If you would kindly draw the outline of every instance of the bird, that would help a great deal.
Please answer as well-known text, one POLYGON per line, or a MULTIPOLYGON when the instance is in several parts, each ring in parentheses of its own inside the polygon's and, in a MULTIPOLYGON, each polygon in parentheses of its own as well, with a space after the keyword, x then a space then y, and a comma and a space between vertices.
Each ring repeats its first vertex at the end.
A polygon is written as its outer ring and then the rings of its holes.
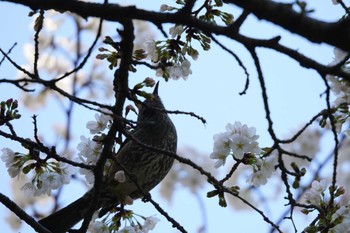
MULTIPOLYGON (((131 138, 127 137, 122 144, 117 152, 113 156, 117 162, 112 161, 110 166, 103 179, 101 193, 97 203, 97 207, 96 211, 100 210, 100 215, 109 211, 112 207, 122 203, 128 198, 137 199, 142 197, 160 183, 170 170, 174 162, 174 158, 163 153, 152 150, 136 142, 135 139, 148 146, 176 153, 177 147, 177 133, 174 125, 167 113, 158 93, 159 82, 156 83, 152 96, 141 103, 137 104, 139 110, 136 127, 130 132, 131 138), (113 178, 118 171, 124 171, 126 180, 122 183, 113 178)), ((83 219, 88 211, 93 195, 92 189, 74 202, 52 214, 40 220, 39 223, 47 229, 54 233, 63 233, 68 231, 83 219)))

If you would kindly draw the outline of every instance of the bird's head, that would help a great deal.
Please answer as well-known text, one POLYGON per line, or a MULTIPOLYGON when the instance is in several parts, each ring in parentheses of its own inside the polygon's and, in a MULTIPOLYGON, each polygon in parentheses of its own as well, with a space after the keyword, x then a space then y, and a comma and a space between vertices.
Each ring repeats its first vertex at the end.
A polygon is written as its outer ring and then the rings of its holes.
POLYGON ((138 121, 144 121, 153 117, 157 116, 166 115, 165 108, 158 94, 159 82, 157 82, 156 86, 155 84, 154 90, 151 97, 145 100, 143 103, 138 105, 139 112, 138 117, 138 121))

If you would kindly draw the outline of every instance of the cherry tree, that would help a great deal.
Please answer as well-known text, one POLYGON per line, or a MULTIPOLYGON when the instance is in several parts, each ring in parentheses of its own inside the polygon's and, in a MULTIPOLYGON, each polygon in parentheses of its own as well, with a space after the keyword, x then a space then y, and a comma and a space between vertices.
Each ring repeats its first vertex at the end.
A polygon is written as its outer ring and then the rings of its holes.
MULTIPOLYGON (((209 218, 211 212, 220 213, 229 208, 249 210, 271 232, 346 232, 350 230, 349 184, 349 163, 348 154, 350 133, 348 129, 349 107, 349 68, 350 35, 347 2, 341 0, 310 2, 304 1, 236 0, 181 0, 153 3, 154 10, 138 3, 127 5, 107 1, 2 0, 3 9, 10 6, 25 9, 29 23, 31 38, 20 44, 10 33, 2 35, 11 46, 0 45, 0 68, 15 71, 0 79, 0 116, 1 158, 12 183, 13 193, 7 196, 1 190, 0 201, 12 214, 6 221, 15 229, 24 224, 38 232, 49 232, 37 220, 61 208, 65 192, 78 185, 80 189, 100 190, 106 162, 110 163, 107 154, 117 150, 125 139, 134 140, 129 133, 136 125, 137 105, 144 99, 152 98, 151 89, 158 80, 162 81, 160 89, 169 115, 174 118, 180 139, 189 140, 179 146, 177 153, 162 151, 176 160, 171 170, 152 195, 146 193, 138 207, 131 201, 121 208, 117 207, 100 217, 92 211, 82 222, 79 232, 146 232, 157 229, 158 222, 166 222, 168 231, 190 232, 192 228, 173 215, 169 203, 182 205, 176 197, 183 190, 192 195, 199 204, 200 223, 194 224, 198 232, 209 232, 209 225, 218 220, 209 218), (243 120, 230 116, 230 122, 219 122, 212 136, 200 135, 203 129, 229 112, 228 107, 237 112, 250 112, 243 120), (288 118, 280 120, 292 131, 283 135, 276 116, 285 112, 301 119, 302 124, 296 124, 288 118), (269 89, 274 83, 282 98, 298 100, 296 110, 291 111, 287 100, 275 106, 276 97, 269 89), (274 78, 273 74, 284 61, 290 62, 279 72, 292 80, 294 87, 282 86, 285 77, 274 78), (304 109, 315 107, 307 105, 308 98, 317 98, 321 103, 312 115, 303 113, 304 109), (216 117, 209 118, 195 110, 200 103, 216 117), (336 17, 329 21, 326 14, 317 14, 325 8, 336 10, 336 17), (231 89, 239 103, 219 97, 231 89), (207 143, 202 150, 191 144, 197 137, 207 143), (298 86, 308 88, 308 95, 299 100, 300 90, 298 86), (310 78, 320 89, 315 90, 303 82, 310 78), (184 88, 194 79, 199 80, 188 93, 184 88), (325 48, 329 53, 327 57, 319 56, 316 52, 325 48), (18 47, 23 48, 21 59, 14 55, 18 47), (143 211, 143 206, 151 206, 153 213, 143 211), (208 65, 201 65, 202 59, 208 59, 208 65), (245 98, 250 95, 257 99, 249 101, 245 98), (202 84, 208 85, 210 91, 203 89, 202 84), (304 77, 293 77, 300 71, 304 77), (185 118, 185 123, 180 123, 177 118, 185 118), (199 77, 201 73, 214 75, 199 77), (192 103, 192 108, 182 109, 192 103), (207 212, 206 205, 212 208, 207 212)), ((13 19, 2 23, 22 31, 13 19)), ((229 224, 233 232, 240 223, 233 218, 229 224)), ((125 175, 118 173, 115 178, 122 183, 125 175)), ((184 205, 183 211, 191 212, 184 205)), ((158 149, 143 145, 150 150, 158 149)))

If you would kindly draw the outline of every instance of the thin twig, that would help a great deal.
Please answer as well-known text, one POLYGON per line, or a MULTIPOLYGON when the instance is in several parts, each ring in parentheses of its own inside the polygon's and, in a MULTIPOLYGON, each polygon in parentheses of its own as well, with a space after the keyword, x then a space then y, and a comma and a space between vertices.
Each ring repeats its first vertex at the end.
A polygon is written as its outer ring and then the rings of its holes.
POLYGON ((36 141, 36 143, 40 144, 38 145, 43 145, 40 140, 38 136, 37 120, 37 115, 33 115, 32 118, 33 118, 34 132, 34 137, 36 141))
MULTIPOLYGON (((17 43, 16 41, 8 51, 6 54, 7 55, 9 55, 14 47, 18 44, 17 43)), ((5 55, 0 61, 0 67, 5 59, 5 55)))
POLYGON ((39 15, 36 20, 35 23, 35 29, 36 31, 34 37, 34 45, 35 43, 34 52, 34 77, 37 78, 39 77, 38 67, 39 53, 39 36, 41 29, 42 31, 44 20, 44 15, 45 11, 41 9, 39 15))
POLYGON ((19 65, 15 62, 0 48, 0 51, 5 58, 18 70, 22 72, 31 78, 35 78, 35 75, 31 73, 24 68, 19 65))
POLYGON ((289 139, 281 140, 279 140, 279 143, 286 144, 294 142, 305 130, 321 116, 323 116, 325 114, 325 110, 323 110, 317 114, 309 120, 310 121, 303 126, 300 130, 289 139))
POLYGON ((339 152, 338 154, 339 142, 338 135, 337 131, 336 122, 334 117, 332 113, 333 111, 331 107, 330 100, 330 91, 331 89, 329 85, 325 76, 325 75, 320 74, 322 78, 324 81, 326 88, 326 102, 328 115, 329 121, 330 119, 331 131, 332 131, 335 145, 334 146, 334 154, 333 165, 332 184, 333 190, 330 194, 330 199, 329 203, 330 207, 333 207, 334 200, 335 198, 336 186, 337 178, 338 160, 339 152))
POLYGON ((72 161, 64 157, 60 156, 56 153, 55 147, 53 147, 49 148, 45 146, 32 141, 15 135, 9 134, 0 130, 0 136, 4 137, 28 146, 28 147, 33 148, 44 153, 48 155, 47 159, 52 158, 57 160, 58 161, 63 162, 69 164, 73 166, 79 167, 87 169, 91 169, 90 170, 94 168, 95 167, 91 165, 87 165, 83 163, 78 163, 74 161, 72 161))
POLYGON ((247 69, 241 60, 238 55, 237 55, 232 51, 225 46, 212 35, 210 33, 210 38, 224 50, 234 57, 236 61, 237 61, 239 65, 243 70, 246 76, 246 81, 245 86, 243 91, 238 94, 242 95, 246 94, 246 92, 249 86, 249 76, 250 76, 247 69))
POLYGON ((0 79, 0 83, 8 83, 12 84, 16 86, 22 90, 26 92, 32 92, 36 90, 34 89, 28 89, 24 87, 26 84, 26 83, 22 85, 20 83, 23 81, 19 80, 14 80, 4 79, 0 79))
POLYGON ((77 72, 78 71, 83 68, 87 61, 90 57, 94 48, 97 43, 99 38, 100 38, 102 29, 103 21, 103 20, 101 17, 99 24, 96 36, 93 42, 89 48, 86 55, 80 64, 72 70, 66 73, 60 77, 56 79, 55 78, 55 82, 57 82, 67 77, 72 74, 77 72))
POLYGON ((188 115, 192 117, 196 118, 202 122, 204 124, 206 124, 207 123, 205 119, 205 118, 202 117, 192 112, 181 111, 177 110, 165 110, 167 113, 172 114, 181 114, 188 115))

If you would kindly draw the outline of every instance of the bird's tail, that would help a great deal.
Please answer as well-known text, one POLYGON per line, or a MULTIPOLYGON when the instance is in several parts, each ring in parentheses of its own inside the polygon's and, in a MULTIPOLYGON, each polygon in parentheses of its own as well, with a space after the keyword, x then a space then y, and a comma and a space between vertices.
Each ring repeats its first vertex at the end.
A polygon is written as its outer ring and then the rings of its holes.
POLYGON ((85 195, 67 206, 56 212, 40 220, 39 223, 45 227, 49 230, 54 233, 64 233, 68 231, 70 229, 76 224, 83 219, 87 209, 90 205, 90 200, 89 195, 85 194, 85 195))

